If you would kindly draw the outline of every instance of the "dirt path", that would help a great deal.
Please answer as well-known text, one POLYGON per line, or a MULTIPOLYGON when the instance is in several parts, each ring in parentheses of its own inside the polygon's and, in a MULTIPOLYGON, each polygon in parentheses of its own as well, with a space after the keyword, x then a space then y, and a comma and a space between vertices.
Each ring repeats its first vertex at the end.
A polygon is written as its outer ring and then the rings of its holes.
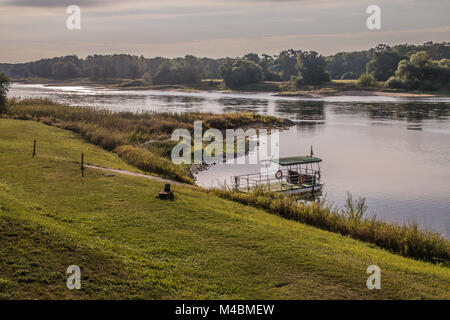
POLYGON ((168 183, 176 185, 184 185, 188 185, 177 181, 163 178, 155 176, 148 175, 130 171, 101 167, 93 165, 84 165, 84 167, 94 169, 100 170, 108 172, 127 175, 140 177, 148 179, 165 183, 168 183))

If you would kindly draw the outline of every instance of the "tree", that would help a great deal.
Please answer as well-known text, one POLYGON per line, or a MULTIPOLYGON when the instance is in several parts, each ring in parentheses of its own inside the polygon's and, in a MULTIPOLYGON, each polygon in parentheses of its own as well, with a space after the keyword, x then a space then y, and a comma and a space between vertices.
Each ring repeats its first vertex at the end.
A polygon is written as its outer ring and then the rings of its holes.
POLYGON ((175 62, 170 60, 167 60, 161 64, 152 79, 153 80, 153 84, 161 85, 162 84, 176 84, 177 82, 177 78, 176 76, 179 71, 181 68, 179 64, 175 62))
POLYGON ((202 58, 202 62, 204 71, 204 77, 208 79, 216 79, 220 77, 219 70, 220 65, 219 60, 212 59, 208 58, 202 58))
POLYGON ((186 55, 183 62, 181 79, 182 83, 195 83, 200 82, 200 81, 204 76, 204 70, 200 59, 194 56, 190 55, 186 55))
POLYGON ((276 62, 279 70, 280 71, 280 75, 283 81, 287 81, 290 80, 291 76, 293 76, 297 75, 297 67, 296 69, 297 61, 297 55, 302 51, 298 50, 289 49, 281 52, 280 53, 276 58, 276 62))
POLYGON ((256 63, 257 64, 259 64, 260 60, 260 58, 258 54, 254 53, 249 53, 245 55, 244 54, 243 59, 244 59, 252 61, 256 63))
POLYGON ((4 72, 0 73, 0 114, 6 112, 6 101, 7 93, 9 89, 10 84, 10 80, 8 76, 4 73, 2 73, 4 72))
POLYGON ((393 88, 418 89, 426 91, 433 90, 438 90, 443 87, 450 87, 450 59, 432 60, 427 52, 421 51, 412 55, 409 60, 403 59, 399 64, 394 76, 387 81, 386 86, 393 88))
POLYGON ((330 74, 333 79, 357 79, 361 74, 366 72, 366 64, 371 60, 367 52, 367 51, 341 52, 327 58, 327 70, 330 74))
POLYGON ((264 76, 264 80, 267 81, 281 81, 281 78, 278 72, 276 62, 275 64, 275 59, 271 56, 266 54, 262 54, 262 59, 259 60, 259 64, 263 70, 264 76))
POLYGON ((73 63, 69 61, 68 62, 60 61, 52 65, 52 75, 54 78, 63 80, 72 78, 76 78, 80 76, 81 72, 77 66, 73 63))
POLYGON ((166 59, 166 61, 161 64, 152 79, 153 84, 190 84, 199 82, 203 76, 203 68, 200 60, 193 56, 189 56, 175 60, 166 59))
POLYGON ((238 59, 231 64, 229 60, 224 63, 221 68, 225 83, 228 87, 233 88, 238 88, 245 85, 259 82, 263 80, 263 72, 261 67, 254 62, 249 60, 243 59, 238 59))
POLYGON ((149 72, 145 72, 142 77, 142 79, 144 79, 147 83, 151 84, 152 83, 152 79, 150 74, 149 72))
POLYGON ((375 77, 372 74, 364 73, 358 78, 358 84, 363 87, 370 87, 375 86, 377 82, 376 81, 375 77))
POLYGON ((374 49, 372 49, 372 54, 375 58, 367 64, 367 73, 371 73, 377 80, 381 81, 385 81, 394 74, 397 68, 398 64, 403 58, 401 55, 396 52, 390 47, 386 45, 379 45, 374 49))
MULTIPOLYGON (((79 77, 91 78, 96 81, 101 81, 117 79, 142 79, 145 74, 146 79, 154 78, 157 72, 164 71, 166 79, 171 78, 170 83, 191 83, 200 81, 202 78, 215 79, 222 77, 221 67, 235 60, 227 58, 214 59, 189 56, 170 59, 161 57, 147 58, 141 56, 125 54, 114 54, 110 55, 90 55, 83 59, 73 55, 40 60, 32 62, 14 64, 0 63, 0 72, 4 72, 12 79, 23 79, 29 77, 38 77, 62 80, 79 77), (160 66, 168 60, 174 63, 168 70, 162 70, 160 66), (173 77, 176 73, 178 77, 173 77)), ((371 49, 362 51, 342 52, 326 57, 327 71, 333 79, 356 79, 362 74, 368 72, 373 74, 379 80, 386 80, 396 72, 400 60, 407 59, 418 52, 424 51, 428 53, 430 59, 437 61, 444 59, 450 59, 450 42, 435 43, 430 41, 421 45, 401 44, 393 46, 381 45, 371 49)), ((298 75, 297 60, 300 50, 289 49, 281 52, 275 56, 253 53, 246 54, 243 59, 252 61, 263 69, 264 81, 290 81, 293 75, 297 81, 303 83, 302 75, 298 75)), ((226 69, 231 71, 231 66, 226 69)))
POLYGON ((305 84, 318 84, 330 81, 330 77, 326 70, 326 58, 314 51, 309 52, 302 52, 298 54, 297 61, 297 68, 305 84))

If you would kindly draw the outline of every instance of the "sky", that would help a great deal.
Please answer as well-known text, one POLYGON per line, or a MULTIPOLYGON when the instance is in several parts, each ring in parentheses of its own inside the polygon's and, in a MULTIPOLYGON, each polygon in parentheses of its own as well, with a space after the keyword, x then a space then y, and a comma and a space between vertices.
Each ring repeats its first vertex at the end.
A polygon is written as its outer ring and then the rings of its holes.
POLYGON ((90 54, 107 54, 122 53, 149 56, 177 57, 189 54, 216 58, 228 56, 232 57, 241 56, 249 52, 275 54, 286 49, 314 50, 326 56, 337 52, 368 49, 380 43, 389 44, 409 43, 418 44, 428 41, 450 41, 450 1, 445 0, 204 0, 0 0, 0 62, 16 63, 72 54, 84 57, 90 54), (381 30, 369 30, 365 24, 369 14, 365 11, 369 5, 378 5, 381 10, 381 30), (78 5, 81 10, 81 30, 71 30, 66 27, 66 21, 70 15, 65 11, 69 5, 78 5))

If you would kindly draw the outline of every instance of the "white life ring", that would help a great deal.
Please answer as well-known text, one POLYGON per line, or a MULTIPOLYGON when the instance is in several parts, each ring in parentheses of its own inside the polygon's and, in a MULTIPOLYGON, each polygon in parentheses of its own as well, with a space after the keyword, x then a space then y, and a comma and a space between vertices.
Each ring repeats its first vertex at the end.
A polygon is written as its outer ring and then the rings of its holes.
POLYGON ((278 179, 281 179, 283 176, 283 174, 281 170, 279 170, 275 173, 275 177, 278 179))
POLYGON ((298 178, 299 185, 300 184, 304 184, 306 179, 305 180, 305 176, 301 174, 300 174, 298 178))

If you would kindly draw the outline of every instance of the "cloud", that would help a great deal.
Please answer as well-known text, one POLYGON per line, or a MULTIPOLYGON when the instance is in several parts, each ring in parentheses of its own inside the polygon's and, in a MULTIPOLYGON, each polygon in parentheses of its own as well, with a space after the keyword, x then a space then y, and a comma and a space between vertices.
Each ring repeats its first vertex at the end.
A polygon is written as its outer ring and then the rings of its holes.
POLYGON ((382 31, 367 32, 366 23, 366 9, 371 0, 165 0, 0 0, 0 29, 9 31, 0 33, 0 61, 21 61, 67 54, 112 53, 126 52, 151 56, 157 55, 180 56, 190 53, 203 56, 237 56, 251 51, 273 53, 289 48, 313 49, 324 54, 345 50, 365 49, 378 43, 421 42, 428 40, 440 41, 449 40, 450 26, 448 19, 449 0, 376 0, 382 9, 382 31), (65 8, 72 3, 82 8, 82 30, 69 32, 66 27, 67 14, 65 8))
POLYGON ((108 3, 114 2, 118 2, 118 0, 109 1, 105 0, 7 0, 3 2, 6 6, 21 7, 40 7, 44 8, 63 7, 67 7, 71 5, 76 5, 86 7, 102 6, 108 3))

